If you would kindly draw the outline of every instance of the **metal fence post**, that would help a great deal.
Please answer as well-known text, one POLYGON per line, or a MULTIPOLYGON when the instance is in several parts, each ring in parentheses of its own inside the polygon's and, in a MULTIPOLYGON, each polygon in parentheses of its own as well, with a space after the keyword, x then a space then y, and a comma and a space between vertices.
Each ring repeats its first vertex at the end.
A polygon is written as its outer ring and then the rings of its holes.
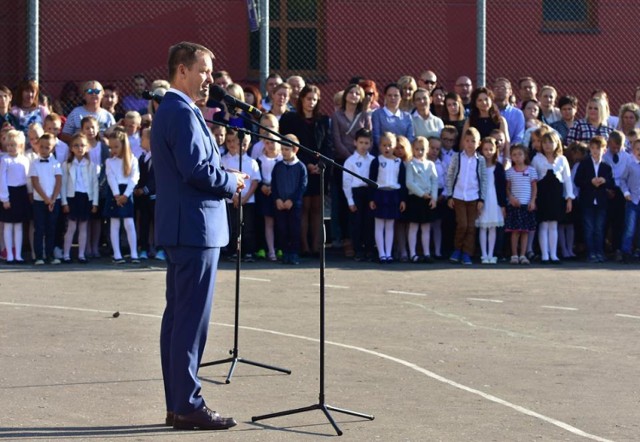
POLYGON ((477 65, 477 86, 482 87, 486 85, 486 0, 477 0, 477 45, 476 49, 477 65))
POLYGON ((260 34, 260 88, 262 93, 266 95, 266 79, 269 74, 270 65, 269 64, 269 0, 260 0, 261 15, 260 34))
POLYGON ((28 74, 28 78, 38 81, 39 79, 39 0, 29 0, 27 7, 27 54, 28 74))

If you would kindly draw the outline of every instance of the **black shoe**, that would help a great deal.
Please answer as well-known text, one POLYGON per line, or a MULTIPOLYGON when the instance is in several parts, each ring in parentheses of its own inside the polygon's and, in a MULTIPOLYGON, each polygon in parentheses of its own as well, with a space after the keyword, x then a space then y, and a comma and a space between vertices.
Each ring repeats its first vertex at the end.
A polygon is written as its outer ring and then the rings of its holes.
POLYGON ((173 429, 194 430, 223 430, 228 429, 237 425, 237 422, 232 418, 221 417, 218 413, 209 409, 205 405, 202 408, 186 415, 179 415, 175 414, 173 417, 173 429))

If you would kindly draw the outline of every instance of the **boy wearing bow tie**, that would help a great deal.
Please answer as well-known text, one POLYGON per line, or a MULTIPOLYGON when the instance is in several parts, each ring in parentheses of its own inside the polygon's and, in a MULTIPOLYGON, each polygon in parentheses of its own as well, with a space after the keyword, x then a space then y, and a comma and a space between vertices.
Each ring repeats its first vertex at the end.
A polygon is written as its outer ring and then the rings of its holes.
POLYGON ((35 265, 43 265, 46 256, 51 264, 60 264, 60 260, 53 256, 56 224, 60 209, 60 193, 62 182, 62 174, 61 165, 52 154, 57 141, 56 136, 50 133, 44 133, 39 140, 39 156, 33 160, 29 173, 33 188, 33 211, 35 231, 34 236, 34 245, 36 257, 35 265), (43 251, 43 241, 45 245, 43 251))

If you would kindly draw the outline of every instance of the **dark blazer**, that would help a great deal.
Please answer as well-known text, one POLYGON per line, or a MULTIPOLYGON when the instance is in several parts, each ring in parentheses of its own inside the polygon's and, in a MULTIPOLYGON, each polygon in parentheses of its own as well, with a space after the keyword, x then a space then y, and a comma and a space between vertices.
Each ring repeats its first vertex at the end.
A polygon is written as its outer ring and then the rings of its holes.
POLYGON ((137 189, 143 189, 145 196, 151 196, 155 197, 156 192, 155 175, 153 167, 153 161, 152 157, 148 162, 145 162, 145 153, 142 153, 138 159, 140 175, 138 182, 135 187, 137 189))
POLYGON ((229 235, 227 224, 225 197, 231 198, 237 185, 234 175, 221 168, 219 150, 201 114, 181 97, 173 92, 167 92, 155 115, 151 133, 151 139, 156 185, 155 238, 156 244, 162 246, 222 247, 228 243, 229 235))
POLYGON ((599 187, 594 186, 591 181, 595 176, 595 169, 593 163, 592 157, 590 155, 582 161, 577 169, 574 180, 575 184, 580 188, 579 200, 583 207, 592 206, 595 198, 598 205, 607 208, 608 198, 607 190, 613 189, 615 185, 611 167, 602 161, 600 163, 597 176, 602 177, 607 181, 599 187))
POLYGON ((495 166, 494 173, 494 177, 496 193, 498 203, 499 207, 506 207, 508 201, 506 191, 506 175, 504 167, 501 163, 497 162, 495 166))

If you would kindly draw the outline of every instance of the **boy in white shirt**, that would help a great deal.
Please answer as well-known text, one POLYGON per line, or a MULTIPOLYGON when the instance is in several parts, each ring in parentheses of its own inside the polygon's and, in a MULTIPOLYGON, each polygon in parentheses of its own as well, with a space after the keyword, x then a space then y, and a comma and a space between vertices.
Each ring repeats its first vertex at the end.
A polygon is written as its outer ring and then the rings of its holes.
MULTIPOLYGON (((343 189, 349 208, 349 218, 350 236, 355 253, 354 260, 361 261, 371 256, 373 245, 373 214, 369 207, 370 189, 365 182, 344 171, 343 176, 343 189)), ((372 143, 372 134, 370 130, 362 128, 355 133, 355 152, 344 162, 344 168, 364 177, 368 177, 371 163, 375 157, 369 153, 372 143)))
POLYGON ((34 237, 34 245, 36 257, 35 265, 43 265, 45 256, 49 259, 51 264, 60 264, 61 261, 53 256, 56 224, 60 210, 60 192, 62 184, 62 172, 60 163, 51 155, 55 147, 57 138, 52 133, 44 133, 39 140, 39 157, 33 160, 29 173, 33 188, 33 210, 35 230, 34 237), (45 246, 43 251, 43 241, 45 246))

